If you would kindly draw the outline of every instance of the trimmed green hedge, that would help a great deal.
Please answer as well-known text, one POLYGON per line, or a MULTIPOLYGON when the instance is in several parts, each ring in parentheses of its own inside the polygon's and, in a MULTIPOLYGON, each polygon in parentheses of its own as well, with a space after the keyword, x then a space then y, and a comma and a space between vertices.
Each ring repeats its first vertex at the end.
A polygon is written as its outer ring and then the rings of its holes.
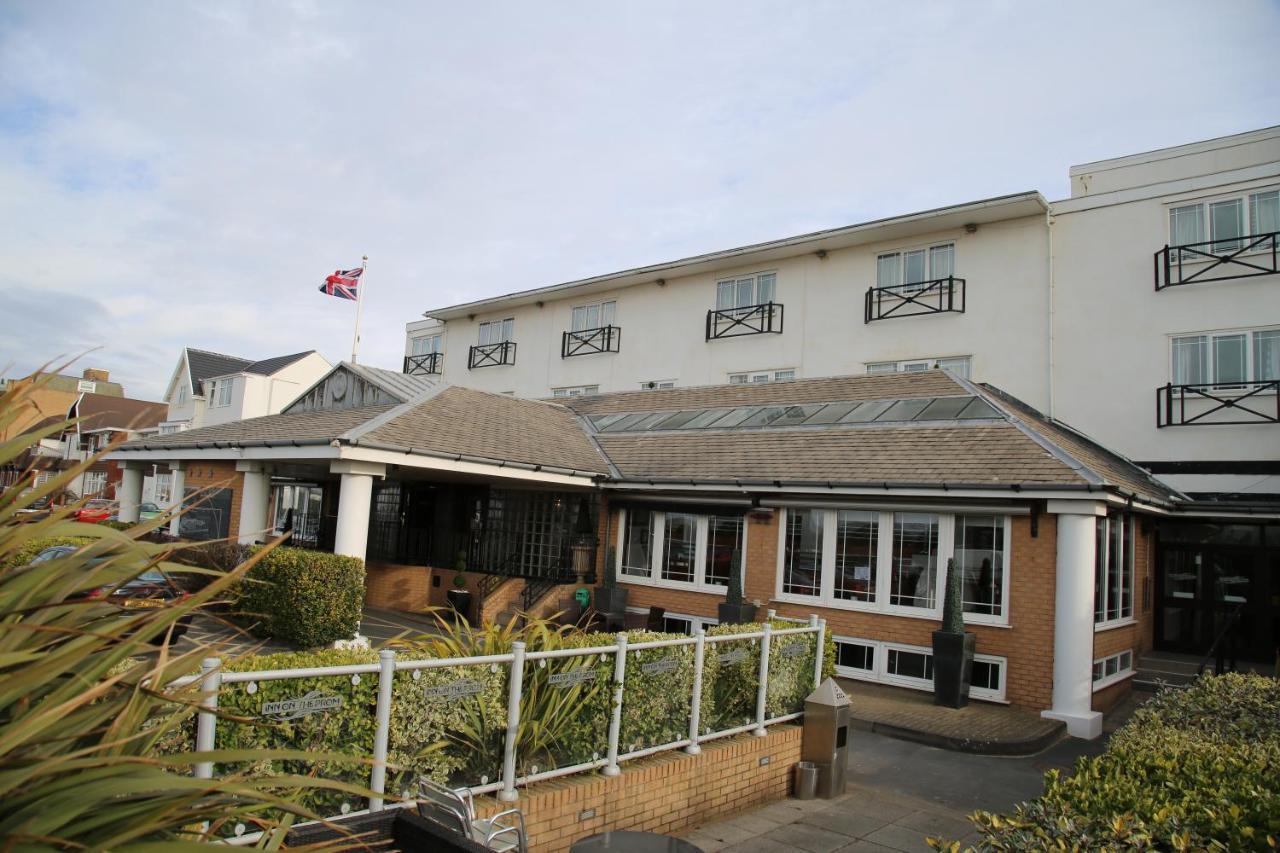
POLYGON ((351 638, 357 630, 363 610, 365 572, 363 562, 356 558, 297 548, 277 547, 268 553, 252 568, 239 588, 237 606, 243 618, 250 620, 252 631, 260 636, 280 638, 305 648, 327 645, 336 640, 351 638))
POLYGON ((70 545, 81 547, 95 541, 92 537, 72 536, 55 536, 33 539, 15 551, 4 560, 3 568, 15 568, 27 565, 42 551, 51 547, 63 545, 70 545))
MULTIPOLYGON (((1103 756, 1079 759, 1072 775, 1047 774, 1045 794, 1008 816, 979 812, 971 817, 983 837, 978 849, 1001 851, 1036 849, 1226 850, 1275 850, 1280 842, 1280 680, 1256 675, 1229 674, 1199 679, 1186 691, 1166 690, 1136 711, 1132 719, 1113 735, 1103 756)), ((959 843, 930 840, 938 849, 959 850, 959 843)))

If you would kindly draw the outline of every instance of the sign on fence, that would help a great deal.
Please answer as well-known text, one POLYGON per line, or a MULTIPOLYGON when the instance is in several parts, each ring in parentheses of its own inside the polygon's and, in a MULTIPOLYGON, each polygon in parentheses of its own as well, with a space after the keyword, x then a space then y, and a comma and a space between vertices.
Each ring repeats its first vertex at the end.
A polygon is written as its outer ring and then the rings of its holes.
POLYGON ((263 703, 260 709, 260 715, 282 721, 293 720, 312 714, 338 708, 344 703, 341 696, 325 694, 320 691, 312 691, 302 696, 274 702, 263 703))
POLYGON ((661 659, 640 665, 642 670, 646 674, 670 672, 676 670, 679 665, 679 661, 675 658, 671 657, 661 659))
POLYGON ((548 683, 552 686, 560 688, 567 688, 579 684, 596 680, 598 673, 594 668, 580 668, 573 670, 551 674, 548 678, 548 683))
POLYGON ((741 646, 727 652, 721 653, 718 658, 720 664, 734 664, 742 662, 748 659, 749 653, 746 648, 741 646))
POLYGON ((781 657, 788 658, 803 657, 808 651, 808 646, 804 643, 793 643, 783 647, 780 652, 781 657))
POLYGON ((482 693, 487 688, 483 681, 463 678, 444 685, 424 688, 424 698, 457 699, 482 693))

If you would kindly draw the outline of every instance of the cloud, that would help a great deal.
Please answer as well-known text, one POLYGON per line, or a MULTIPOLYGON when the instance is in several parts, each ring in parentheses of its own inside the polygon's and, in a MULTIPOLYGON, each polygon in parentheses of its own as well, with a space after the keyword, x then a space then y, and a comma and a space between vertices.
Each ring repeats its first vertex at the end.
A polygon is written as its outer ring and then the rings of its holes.
POLYGON ((324 274, 370 255, 362 360, 392 368, 400 363, 404 324, 431 307, 810 230, 1026 189, 1064 196, 1068 164, 1260 127, 1280 113, 1272 57, 1280 16, 1275 4, 1241 2, 1227 15, 1205 15, 1202 4, 1124 5, 770 3, 522 4, 158 2, 127 3, 23 2, 0 8, 0 277, 6 321, 0 360, 29 370, 59 352, 101 345, 86 362, 109 367, 133 395, 158 396, 184 344, 257 358, 315 347, 332 360, 348 357, 353 306, 315 291, 324 274))

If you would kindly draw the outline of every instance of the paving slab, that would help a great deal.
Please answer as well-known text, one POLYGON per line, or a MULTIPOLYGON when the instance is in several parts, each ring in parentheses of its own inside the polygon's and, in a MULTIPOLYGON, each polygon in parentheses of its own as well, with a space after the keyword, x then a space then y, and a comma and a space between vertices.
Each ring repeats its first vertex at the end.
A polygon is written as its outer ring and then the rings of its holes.
POLYGON ((852 840, 850 836, 831 830, 805 823, 796 823, 773 830, 764 837, 782 844, 789 844, 791 848, 816 853, 831 853, 846 845, 852 840))

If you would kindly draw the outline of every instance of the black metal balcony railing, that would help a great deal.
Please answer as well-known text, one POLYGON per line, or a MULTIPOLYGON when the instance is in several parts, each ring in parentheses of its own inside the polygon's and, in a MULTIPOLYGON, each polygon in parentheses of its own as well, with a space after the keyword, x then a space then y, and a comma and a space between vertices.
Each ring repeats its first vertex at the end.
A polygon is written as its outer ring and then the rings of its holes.
POLYGON ((706 340, 720 339, 748 335, 771 333, 781 334, 783 330, 783 304, 769 302, 761 304, 721 310, 708 310, 706 321, 706 340))
POLYGON ((598 353, 619 352, 621 331, 619 326, 609 325, 597 328, 575 331, 565 331, 562 335, 562 358, 598 353))
POLYGON ((1178 246, 1166 246, 1154 254, 1155 291, 1159 291, 1168 287, 1275 274, 1279 272, 1277 246, 1280 241, 1280 231, 1249 236, 1206 241, 1178 246))
POLYGON ((425 354, 405 356, 403 373, 410 375, 437 375, 442 373, 443 353, 435 352, 425 354))
POLYGON ((515 364, 516 348, 516 343, 511 341, 505 341, 497 343, 471 346, 469 351, 468 368, 472 369, 491 366, 510 365, 515 364))
POLYGON ((1204 425, 1280 424, 1280 380, 1203 384, 1167 385, 1157 389, 1157 428, 1177 426, 1204 425), (1268 399, 1267 394, 1276 395, 1268 399))
POLYGON ((875 320, 952 312, 965 313, 965 279, 950 276, 933 280, 886 287, 870 287, 865 295, 865 322, 869 323, 875 320))

